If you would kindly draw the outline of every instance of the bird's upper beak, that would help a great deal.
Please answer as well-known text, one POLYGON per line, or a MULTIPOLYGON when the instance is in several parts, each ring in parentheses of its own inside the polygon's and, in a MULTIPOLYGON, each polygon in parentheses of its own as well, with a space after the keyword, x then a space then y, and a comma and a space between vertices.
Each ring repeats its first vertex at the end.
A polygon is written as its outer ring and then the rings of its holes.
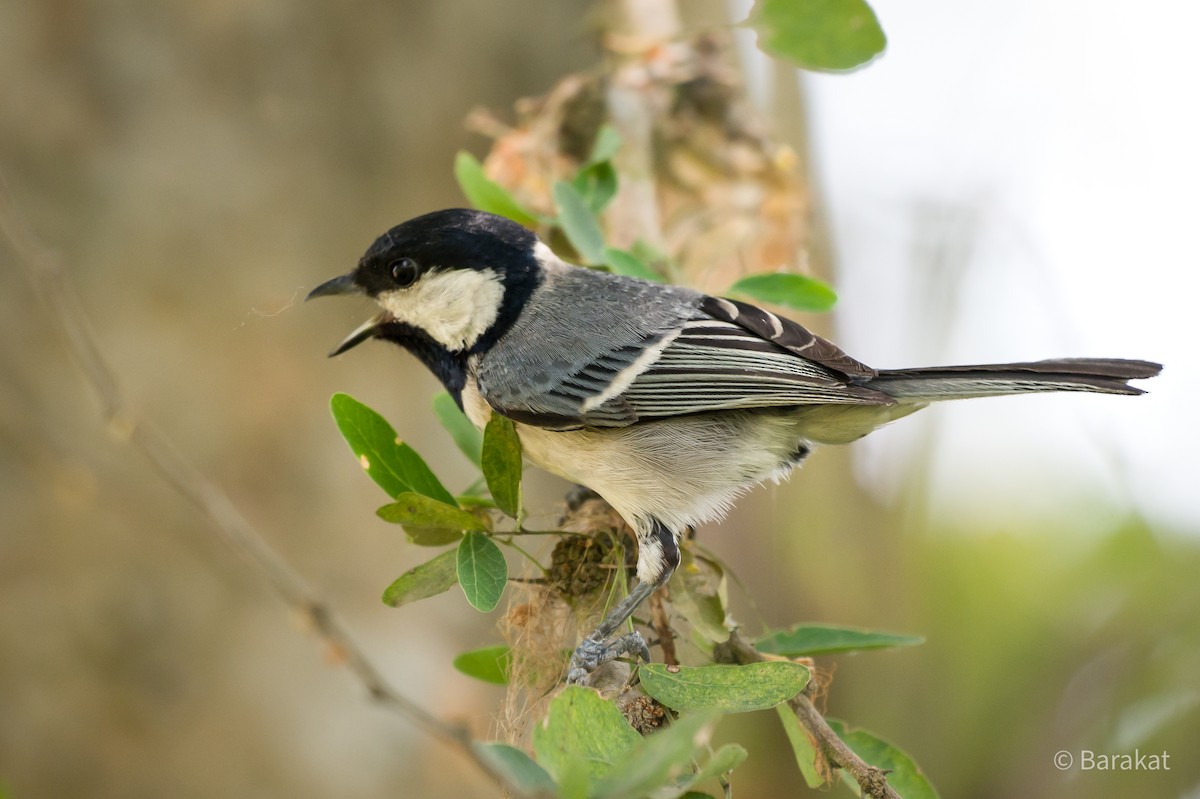
MULTIPOLYGON (((382 312, 361 325, 348 335, 334 350, 329 353, 329 357, 334 357, 375 336, 380 326, 392 319, 391 315, 386 312, 382 312)), ((307 295, 306 301, 319 297, 362 293, 361 288, 355 283, 351 274, 346 274, 334 278, 319 285, 307 295)))
POLYGON ((319 297, 360 293, 360 289, 353 280, 352 274, 348 273, 329 280, 317 286, 306 296, 306 301, 319 297))

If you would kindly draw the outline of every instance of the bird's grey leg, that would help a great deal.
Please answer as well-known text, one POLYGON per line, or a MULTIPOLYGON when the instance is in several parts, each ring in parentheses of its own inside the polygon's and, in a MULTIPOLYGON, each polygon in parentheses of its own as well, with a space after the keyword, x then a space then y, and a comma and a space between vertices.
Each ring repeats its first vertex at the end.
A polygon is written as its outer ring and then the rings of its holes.
MULTIPOLYGON (((680 559, 678 547, 673 532, 655 521, 650 534, 659 546, 661 553, 661 567, 656 578, 651 580, 639 580, 626 597, 613 607, 596 628, 582 640, 571 657, 567 677, 568 684, 579 684, 593 671, 601 665, 625 654, 632 653, 646 661, 650 660, 650 650, 639 632, 631 632, 613 639, 613 635, 633 613, 642 602, 668 581, 680 559)), ((646 543, 640 542, 639 563, 645 554, 646 543)))
POLYGON ((584 638, 572 655, 567 677, 568 684, 580 684, 587 675, 601 665, 627 653, 633 652, 648 661, 650 657, 649 649, 640 633, 634 631, 610 641, 610 637, 632 614, 637 607, 658 588, 661 582, 650 583, 639 581, 625 598, 618 603, 592 632, 584 638))

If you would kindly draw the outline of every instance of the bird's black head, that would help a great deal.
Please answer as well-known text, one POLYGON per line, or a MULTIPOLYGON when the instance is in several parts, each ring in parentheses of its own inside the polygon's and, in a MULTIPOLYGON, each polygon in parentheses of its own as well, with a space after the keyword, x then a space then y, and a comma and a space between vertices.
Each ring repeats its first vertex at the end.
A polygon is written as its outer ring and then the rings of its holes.
POLYGON ((394 227, 378 238, 368 249, 351 275, 361 291, 375 298, 389 291, 410 288, 431 272, 460 270, 490 272, 502 280, 512 271, 515 278, 530 268, 537 239, 531 231, 505 218, 484 212, 466 209, 447 209, 417 217, 394 227))
POLYGON ((390 229, 370 246, 353 271, 316 287, 307 298, 356 293, 375 299, 384 311, 352 333, 332 354, 338 354, 371 337, 387 338, 410 348, 414 331, 425 343, 462 356, 485 350, 510 327, 541 278, 537 237, 526 228, 497 215, 466 209, 448 209, 420 216, 390 229))

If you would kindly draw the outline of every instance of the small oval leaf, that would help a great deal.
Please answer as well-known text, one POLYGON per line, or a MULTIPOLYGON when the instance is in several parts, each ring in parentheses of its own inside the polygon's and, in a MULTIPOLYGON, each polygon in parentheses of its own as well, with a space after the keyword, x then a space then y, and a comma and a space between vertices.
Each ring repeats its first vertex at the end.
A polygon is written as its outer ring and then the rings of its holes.
POLYGON ((617 173, 611 163, 604 161, 589 165, 580 170, 571 182, 583 198, 587 206, 593 214, 600 214, 607 206, 616 194, 618 183, 617 173))
POLYGON ((496 503, 491 498, 473 494, 466 494, 455 497, 461 507, 469 511, 489 511, 497 508, 496 503))
POLYGON ((408 525, 403 528, 408 541, 414 545, 428 547, 439 547, 456 543, 461 539, 464 531, 450 528, 428 527, 419 527, 408 525))
POLYGON ((559 181, 554 184, 553 195, 559 215, 559 222, 568 240, 585 263, 591 265, 603 263, 604 237, 598 221, 584 198, 576 187, 567 181, 559 181))
POLYGON ((339 393, 331 397, 330 408, 337 425, 350 448, 370 477, 394 498, 404 492, 412 491, 453 506, 455 500, 417 453, 409 446, 400 442, 394 429, 380 414, 347 394, 339 393))
POLYGON ((447 392, 443 391, 434 396, 433 409, 440 422, 449 433, 458 448, 475 466, 480 467, 483 435, 472 423, 447 392))
POLYGON ((886 741, 865 730, 848 728, 841 720, 829 718, 828 722, 837 735, 864 761, 887 772, 887 784, 898 794, 906 799, 938 799, 938 795, 932 784, 920 768, 908 754, 886 741))
MULTIPOLYGON (((780 703, 776 708, 804 780, 809 788, 819 788, 829 781, 822 774, 816 749, 798 719, 795 712, 790 705, 780 703)), ((828 770, 828 764, 823 767, 828 770)))
POLYGON ((509 517, 518 518, 520 512, 522 460, 520 440, 512 421, 498 414, 493 414, 486 427, 483 437, 481 460, 482 469, 489 490, 498 507, 509 517))
POLYGON ((696 772, 694 782, 699 782, 706 779, 730 772, 744 761, 748 755, 747 749, 738 744, 726 744, 713 753, 707 762, 696 772))
POLYGON ((821 312, 830 310, 836 302, 837 296, 832 288, 820 281, 810 277, 789 273, 769 273, 748 276, 737 281, 728 289, 728 293, 741 295, 755 301, 780 305, 803 311, 821 312))
POLYGON ((402 525, 406 534, 412 543, 424 546, 437 546, 453 543, 459 539, 463 531, 486 531, 487 527, 482 519, 459 508, 447 505, 414 492, 403 492, 396 498, 396 502, 380 507, 376 512, 378 516, 386 521, 402 525))
POLYGON ((681 561, 671 579, 671 596, 676 609, 692 626, 696 632, 714 644, 729 640, 726 609, 728 597, 726 576, 722 567, 708 558, 694 554, 689 547, 681 547, 681 561))
POLYGON ((592 791, 591 795, 598 799, 620 799, 655 795, 658 790, 669 785, 680 793, 695 781, 690 773, 682 782, 675 779, 689 770, 698 752, 711 738, 709 727, 714 723, 719 714, 701 713, 681 717, 666 727, 643 739, 623 758, 622 767, 615 770, 592 791))
POLYGON ((713 665, 698 667, 668 667, 662 664, 649 664, 641 667, 639 673, 643 689, 651 696, 667 706, 678 711, 714 709, 726 712, 744 712, 770 708, 797 695, 806 686, 810 675, 808 669, 799 664, 781 661, 771 661, 740 665, 713 665))
POLYGON ((623 140, 613 125, 605 123, 599 129, 586 165, 593 165, 601 162, 610 161, 616 154, 623 140))
POLYGON ((863 0, 759 0, 747 21, 758 31, 758 46, 767 53, 789 60, 803 68, 820 71, 844 71, 863 66, 882 53, 886 46, 886 37, 872 8, 863 0))
POLYGON ((565 688, 551 703, 545 719, 533 729, 532 742, 537 761, 561 784, 572 763, 584 762, 593 781, 607 776, 643 738, 632 728, 614 704, 603 699, 592 689, 572 685, 565 688))
POLYGON ((458 580, 469 603, 479 611, 488 612, 495 608, 503 592, 507 578, 507 565, 503 555, 495 543, 481 532, 469 531, 462 539, 458 546, 456 567, 458 580))
POLYGON ((457 582, 456 559, 456 550, 449 550, 413 568, 396 579, 383 593, 382 600, 387 605, 397 607, 445 592, 457 582))
POLYGON ((480 162, 472 155, 465 151, 461 151, 455 156, 454 173, 460 188, 472 206, 478 209, 503 216, 522 225, 532 227, 538 224, 537 218, 523 207, 507 190, 486 176, 480 162))
POLYGON ((507 684, 511 659, 511 650, 505 644, 468 651, 459 655, 453 661, 454 668, 467 675, 485 682, 502 685, 507 684))
POLYGON ((472 746, 482 759, 488 763, 499 773, 504 775, 510 784, 518 789, 522 795, 550 796, 556 793, 556 786, 549 774, 523 751, 507 744, 492 742, 473 742, 472 746))
POLYGON ((807 624, 772 633, 757 640, 754 646, 761 652, 794 658, 911 646, 922 644, 925 639, 919 636, 873 631, 855 628, 816 624, 807 624))

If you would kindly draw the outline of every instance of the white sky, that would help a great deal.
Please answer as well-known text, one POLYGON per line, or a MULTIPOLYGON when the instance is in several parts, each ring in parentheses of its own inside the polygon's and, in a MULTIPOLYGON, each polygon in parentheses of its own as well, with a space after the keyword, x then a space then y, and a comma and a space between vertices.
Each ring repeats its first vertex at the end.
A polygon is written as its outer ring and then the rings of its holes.
POLYGON ((1083 497, 1111 496, 1166 524, 1200 531, 1200 471, 1194 465, 1200 428, 1200 337, 1192 326, 1200 267, 1200 57, 1192 39, 1200 25, 1200 4, 1154 0, 1136 4, 1049 0, 877 0, 873 3, 890 41, 884 57, 850 75, 805 75, 817 175, 829 212, 839 268, 840 345, 874 366, 892 367, 1081 355, 1139 357, 1166 363, 1165 375, 1142 384, 1153 393, 1142 398, 1066 395, 979 400, 942 406, 886 429, 857 444, 863 476, 886 492, 932 432, 932 500, 943 513, 1054 512, 1083 497), (930 316, 948 300, 953 312, 947 320, 930 316), (930 271, 931 252, 940 255, 939 271, 930 271))

